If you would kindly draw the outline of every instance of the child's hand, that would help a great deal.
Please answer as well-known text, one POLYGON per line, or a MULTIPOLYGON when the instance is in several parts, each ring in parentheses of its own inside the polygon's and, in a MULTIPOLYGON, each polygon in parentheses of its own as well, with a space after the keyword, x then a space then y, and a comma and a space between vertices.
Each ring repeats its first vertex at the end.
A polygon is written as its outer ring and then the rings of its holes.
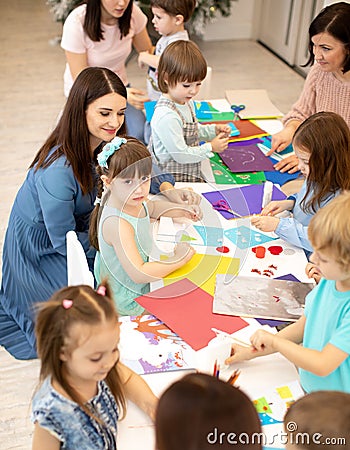
POLYGON ((201 208, 197 205, 190 205, 186 206, 188 207, 184 206, 184 216, 194 221, 198 221, 202 219, 203 215, 201 208))
POLYGON ((261 329, 262 330, 258 330, 251 336, 250 341, 255 351, 260 353, 262 352, 271 353, 275 351, 274 344, 276 337, 275 335, 266 331, 261 329))
POLYGON ((185 242, 180 242, 175 246, 174 250, 174 254, 173 261, 171 262, 178 261, 182 260, 184 264, 188 262, 193 257, 196 252, 192 246, 185 242))
POLYGON ((146 55, 149 55, 149 52, 147 51, 142 51, 144 52, 140 52, 138 58, 138 64, 139 68, 144 69, 148 67, 148 64, 144 61, 146 55))
POLYGON ((145 102, 151 100, 147 97, 145 97, 145 95, 144 91, 134 88, 127 88, 127 99, 128 103, 129 103, 137 109, 141 110, 144 108, 144 104, 145 102))
POLYGON ((321 274, 315 264, 311 262, 308 262, 305 268, 305 272, 308 278, 313 279, 314 279, 317 284, 318 284, 321 278, 321 274))
POLYGON ((230 137, 231 131, 232 131, 230 126, 226 124, 224 125, 217 124, 215 127, 216 136, 217 134, 218 136, 221 132, 222 133, 228 138, 230 137))
POLYGON ((253 216, 251 219, 251 224, 255 226, 258 229, 264 232, 274 232, 276 229, 279 223, 280 219, 275 217, 270 216, 266 216, 256 215, 258 216, 253 216))
POLYGON ((211 142, 212 147, 212 151, 216 153, 220 153, 227 149, 228 145, 228 138, 225 133, 220 132, 211 142))
POLYGON ((269 203, 267 205, 261 212, 262 217, 263 216, 274 216, 286 210, 292 210, 293 206, 294 206, 295 201, 291 200, 282 200, 280 201, 272 201, 269 203))
POLYGON ((240 362, 252 359, 256 356, 256 350, 252 347, 247 347, 237 344, 233 344, 231 348, 231 356, 225 360, 225 364, 231 364, 240 362))

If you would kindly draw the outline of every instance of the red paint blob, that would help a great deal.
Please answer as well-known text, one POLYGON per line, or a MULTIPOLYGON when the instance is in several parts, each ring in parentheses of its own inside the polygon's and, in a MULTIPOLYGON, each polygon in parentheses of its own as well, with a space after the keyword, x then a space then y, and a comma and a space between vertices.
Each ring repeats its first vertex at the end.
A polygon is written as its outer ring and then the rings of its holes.
POLYGON ((218 247, 215 249, 219 252, 223 253, 227 253, 231 250, 229 248, 225 246, 220 246, 222 247, 218 247))
POLYGON ((282 253, 283 249, 281 246, 271 246, 269 247, 268 248, 269 252, 273 255, 280 255, 278 254, 282 253))
POLYGON ((265 257, 266 250, 265 247, 261 246, 257 246, 255 249, 255 251, 256 257, 261 259, 265 257))

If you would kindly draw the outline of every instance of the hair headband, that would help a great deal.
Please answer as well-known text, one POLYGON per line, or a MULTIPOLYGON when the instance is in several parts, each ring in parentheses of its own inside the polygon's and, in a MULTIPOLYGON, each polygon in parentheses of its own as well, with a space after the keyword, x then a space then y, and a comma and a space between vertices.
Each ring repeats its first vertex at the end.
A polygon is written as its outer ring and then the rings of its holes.
POLYGON ((110 156, 111 156, 120 148, 122 144, 127 143, 127 139, 116 136, 112 141, 108 143, 103 147, 102 151, 98 154, 97 159, 98 163, 100 167, 108 169, 108 164, 107 162, 110 156))

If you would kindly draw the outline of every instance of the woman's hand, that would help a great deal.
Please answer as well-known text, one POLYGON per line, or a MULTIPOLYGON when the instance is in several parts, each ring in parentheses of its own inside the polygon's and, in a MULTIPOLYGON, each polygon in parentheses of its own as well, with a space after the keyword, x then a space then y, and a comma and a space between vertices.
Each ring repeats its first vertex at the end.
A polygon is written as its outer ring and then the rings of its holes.
POLYGON ((261 216, 274 216, 287 210, 291 211, 294 206, 295 202, 294 200, 283 200, 279 201, 272 201, 269 203, 267 205, 261 212, 261 216))
POLYGON ((288 173, 292 174, 298 171, 299 169, 298 165, 299 161, 296 155, 291 155, 285 158, 284 158, 280 161, 274 165, 274 168, 282 173, 288 172, 288 173))
POLYGON ((274 232, 276 229, 279 223, 280 219, 276 217, 269 216, 265 216, 257 215, 258 216, 253 216, 251 220, 251 224, 255 226, 258 229, 264 232, 274 232))
POLYGON ((278 153, 282 151, 291 143, 296 127, 292 126, 286 126, 284 129, 277 133, 273 135, 272 134, 271 149, 267 154, 267 156, 270 156, 274 151, 278 152, 278 153))
POLYGON ((141 90, 134 88, 129 87, 128 89, 127 87, 127 100, 129 104, 130 104, 137 109, 141 110, 144 109, 144 104, 145 102, 151 100, 147 97, 145 97, 145 92, 141 90))
POLYGON ((199 205, 202 199, 201 195, 196 193, 190 188, 175 189, 172 185, 166 189, 162 190, 162 184, 160 188, 163 195, 170 201, 176 203, 185 203, 189 205, 199 205))

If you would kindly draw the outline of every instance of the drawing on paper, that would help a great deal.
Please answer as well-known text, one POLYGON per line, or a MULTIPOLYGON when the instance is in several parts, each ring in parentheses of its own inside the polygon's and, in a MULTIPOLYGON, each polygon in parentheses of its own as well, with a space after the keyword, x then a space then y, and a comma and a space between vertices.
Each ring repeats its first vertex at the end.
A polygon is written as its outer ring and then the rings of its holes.
POLYGON ((144 315, 142 316, 125 316, 120 318, 120 337, 119 348, 122 362, 137 373, 142 374, 179 370, 193 368, 193 349, 176 334, 170 330, 167 326, 152 315, 144 315))

